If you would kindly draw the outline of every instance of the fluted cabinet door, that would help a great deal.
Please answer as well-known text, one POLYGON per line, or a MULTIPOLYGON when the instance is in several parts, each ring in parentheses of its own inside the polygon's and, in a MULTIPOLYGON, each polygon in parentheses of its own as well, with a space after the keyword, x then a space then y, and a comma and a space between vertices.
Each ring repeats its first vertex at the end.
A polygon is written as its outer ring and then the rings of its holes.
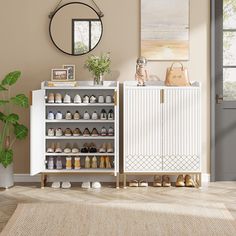
POLYGON ((161 141, 161 131, 162 127, 161 122, 162 112, 160 104, 160 89, 153 88, 149 87, 148 88, 134 87, 125 87, 124 92, 124 172, 154 172, 162 170, 162 159, 161 150, 162 146, 161 141))
POLYGON ((168 88, 164 90, 163 117, 163 125, 162 129, 163 141, 162 147, 163 155, 163 171, 169 172, 173 171, 175 172, 182 171, 188 171, 195 172, 200 171, 201 167, 200 158, 200 91, 198 88, 168 88))

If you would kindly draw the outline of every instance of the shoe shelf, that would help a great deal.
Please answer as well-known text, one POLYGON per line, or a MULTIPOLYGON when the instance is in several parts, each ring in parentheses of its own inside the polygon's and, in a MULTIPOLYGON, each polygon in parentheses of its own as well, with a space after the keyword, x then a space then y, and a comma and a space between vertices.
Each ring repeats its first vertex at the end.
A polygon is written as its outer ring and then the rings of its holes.
POLYGON ((58 120, 48 120, 47 118, 46 123, 103 123, 101 124, 106 123, 113 123, 116 121, 114 120, 82 120, 84 119, 77 120, 64 120, 66 119, 58 120))
POLYGON ((116 185, 119 186, 119 83, 115 81, 108 81, 104 82, 104 86, 93 86, 93 81, 77 81, 74 87, 47 86, 48 82, 43 82, 39 90, 32 91, 30 113, 30 125, 31 133, 30 142, 31 140, 30 157, 31 175, 41 174, 41 186, 44 188, 46 177, 51 174, 85 174, 89 175, 98 174, 104 175, 108 174, 116 177, 116 185), (77 128, 81 130, 94 128, 98 130, 102 129, 103 126, 108 130, 111 126, 114 131, 114 136, 48 136, 48 129, 61 129, 63 130, 67 128, 73 130, 77 128), (59 120, 53 119, 51 120, 47 119, 48 112, 55 114, 60 110, 64 116, 67 110, 74 114, 78 110, 79 114, 83 114, 86 110, 91 115, 95 111, 99 114, 103 108, 108 115, 109 109, 113 110, 114 119, 91 119, 86 120, 82 119, 75 120, 75 119, 66 120, 65 118, 59 120), (94 144, 98 151, 102 145, 112 145, 114 153, 80 153, 49 153, 45 150, 56 144, 62 147, 82 147, 87 144, 89 145, 94 144), (112 169, 84 169, 84 162, 86 157, 92 158, 96 157, 99 163, 101 157, 109 157, 112 164, 112 169), (64 100, 67 93, 71 98, 71 103, 60 103, 56 103, 56 99, 51 103, 48 102, 49 93, 56 97, 56 93, 60 93, 64 100), (88 96, 90 100, 93 95, 97 100, 96 102, 86 103, 73 103, 74 99, 77 94, 82 98, 88 96), (66 169, 66 160, 71 157, 72 166, 75 165, 76 158, 80 158, 81 169, 66 169), (54 162, 54 169, 48 169, 48 161, 51 156, 54 162), (57 162, 62 162, 63 169, 57 169, 57 162), (98 97, 104 96, 104 103, 99 103, 98 97), (106 101, 107 97, 111 97, 111 103, 106 101))
POLYGON ((44 105, 52 107, 74 107, 72 106, 77 107, 111 107, 116 105, 113 103, 88 103, 90 104, 82 103, 77 103, 79 104, 73 103, 68 103, 70 104, 62 103, 47 103, 44 105))
POLYGON ((116 154, 112 153, 45 153, 45 156, 56 156, 54 157, 61 156, 70 156, 74 157, 77 156, 75 157, 79 156, 81 157, 84 156, 82 157, 89 156, 113 156, 116 154))
POLYGON ((58 137, 54 136, 46 136, 46 139, 49 140, 49 139, 56 140, 112 140, 116 138, 113 136, 105 136, 91 137, 93 136, 85 137, 81 136, 77 137, 73 136, 65 137, 67 136, 62 136, 58 137))

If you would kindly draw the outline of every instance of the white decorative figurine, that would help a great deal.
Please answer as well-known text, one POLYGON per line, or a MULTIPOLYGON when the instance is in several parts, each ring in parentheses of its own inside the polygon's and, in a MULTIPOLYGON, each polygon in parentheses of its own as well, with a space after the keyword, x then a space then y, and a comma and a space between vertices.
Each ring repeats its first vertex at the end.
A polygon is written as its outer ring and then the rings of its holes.
POLYGON ((148 79, 148 74, 146 68, 147 63, 147 59, 143 57, 141 57, 137 59, 136 70, 135 79, 136 79, 138 83, 137 85, 140 86, 145 86, 145 83, 148 79))

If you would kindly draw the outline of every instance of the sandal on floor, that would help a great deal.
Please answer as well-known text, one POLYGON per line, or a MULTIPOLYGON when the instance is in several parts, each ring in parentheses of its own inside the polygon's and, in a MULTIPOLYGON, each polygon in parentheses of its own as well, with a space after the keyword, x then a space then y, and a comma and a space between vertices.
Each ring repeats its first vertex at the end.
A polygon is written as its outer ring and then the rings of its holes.
POLYGON ((139 185, 137 186, 142 187, 148 187, 148 182, 144 180, 140 180, 139 183, 139 185))
POLYGON ((162 177, 157 175, 154 176, 153 187, 161 187, 162 185, 162 177))
POLYGON ((138 187, 139 185, 139 184, 138 180, 131 180, 129 183, 129 187, 138 187))
POLYGON ((185 187, 184 179, 183 175, 179 175, 177 178, 176 183, 176 187, 185 187))
POLYGON ((162 179, 162 186, 165 187, 171 187, 171 184, 170 177, 166 175, 164 175, 162 179))
POLYGON ((188 187, 195 187, 195 185, 194 181, 190 175, 186 175, 185 178, 185 186, 188 187))

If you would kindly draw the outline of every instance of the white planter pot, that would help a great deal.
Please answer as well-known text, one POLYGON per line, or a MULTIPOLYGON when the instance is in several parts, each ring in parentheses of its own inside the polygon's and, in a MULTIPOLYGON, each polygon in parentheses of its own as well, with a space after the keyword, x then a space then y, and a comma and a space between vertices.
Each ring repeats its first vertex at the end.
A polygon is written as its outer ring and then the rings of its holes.
POLYGON ((6 189, 13 186, 14 185, 13 172, 13 164, 10 165, 6 168, 5 169, 1 163, 0 165, 0 188, 6 188, 6 189))

